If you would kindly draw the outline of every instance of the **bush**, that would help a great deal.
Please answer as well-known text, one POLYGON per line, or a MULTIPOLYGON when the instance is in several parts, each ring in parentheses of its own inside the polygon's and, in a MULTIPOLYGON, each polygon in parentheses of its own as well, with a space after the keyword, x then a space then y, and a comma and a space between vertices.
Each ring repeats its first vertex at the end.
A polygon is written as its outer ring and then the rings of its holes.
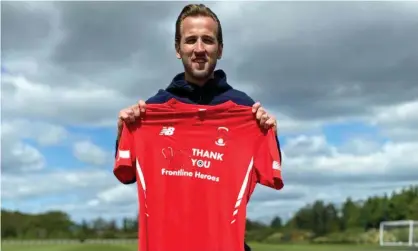
POLYGON ((374 229, 372 229, 368 231, 363 233, 359 236, 359 243, 366 244, 375 244, 379 243, 379 231, 374 229))
POLYGON ((274 233, 268 236, 264 241, 265 243, 272 244, 278 244, 282 242, 283 242, 283 235, 284 237, 283 233, 277 232, 275 233, 274 233))
POLYGON ((269 236, 274 232, 274 230, 270 228, 263 228, 265 229, 251 230, 246 232, 246 236, 245 239, 249 241, 262 242, 269 236))
POLYGON ((313 240, 313 243, 320 244, 351 244, 358 243, 357 239, 358 235, 359 234, 355 234, 351 233, 351 234, 345 232, 343 233, 333 233, 326 236, 318 237, 313 240))
POLYGON ((304 242, 308 242, 312 239, 314 235, 313 232, 309 231, 299 230, 286 230, 288 231, 284 231, 283 234, 282 240, 285 242, 297 242, 299 243, 304 242))
POLYGON ((379 232, 373 229, 366 232, 362 231, 361 232, 357 229, 352 229, 346 231, 337 233, 333 233, 328 235, 315 238, 312 242, 318 244, 377 244, 379 241, 379 232))
POLYGON ((326 244, 330 243, 330 241, 329 237, 323 236, 322 237, 318 237, 313 239, 312 242, 316 244, 326 244))

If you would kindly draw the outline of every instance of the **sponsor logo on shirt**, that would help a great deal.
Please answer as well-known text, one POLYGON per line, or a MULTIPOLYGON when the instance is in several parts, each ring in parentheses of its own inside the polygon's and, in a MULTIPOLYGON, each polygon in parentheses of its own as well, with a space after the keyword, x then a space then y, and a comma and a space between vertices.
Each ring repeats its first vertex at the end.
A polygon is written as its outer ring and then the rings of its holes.
POLYGON ((168 169, 174 170, 177 169, 183 168, 185 164, 189 161, 190 157, 184 151, 180 150, 173 149, 172 147, 164 147, 166 148, 162 148, 162 154, 164 158, 168 160, 167 165, 168 169))
POLYGON ((218 161, 223 161, 223 153, 215 152, 202 149, 192 148, 192 155, 193 157, 191 159, 192 163, 192 167, 193 166, 200 168, 209 168, 211 165, 211 160, 218 161))
POLYGON ((218 152, 195 148, 191 149, 192 154, 190 155, 185 152, 185 151, 173 149, 172 147, 164 147, 161 151, 163 157, 168 160, 166 167, 161 169, 161 174, 164 176, 170 176, 187 177, 219 182, 220 177, 207 173, 203 170, 209 171, 213 161, 223 161, 224 154, 218 152), (189 170, 188 166, 191 160, 191 166, 197 168, 193 171, 189 170))
POLYGON ((219 146, 225 146, 226 144, 227 131, 228 133, 229 129, 226 127, 218 127, 218 133, 217 137, 215 141, 215 144, 219 146))
POLYGON ((222 153, 211 151, 206 150, 202 149, 192 148, 192 155, 194 156, 207 158, 220 161, 223 161, 223 156, 224 154, 222 153))
POLYGON ((167 148, 162 148, 162 155, 163 155, 165 159, 169 159, 174 156, 174 153, 172 147, 165 147, 167 148))

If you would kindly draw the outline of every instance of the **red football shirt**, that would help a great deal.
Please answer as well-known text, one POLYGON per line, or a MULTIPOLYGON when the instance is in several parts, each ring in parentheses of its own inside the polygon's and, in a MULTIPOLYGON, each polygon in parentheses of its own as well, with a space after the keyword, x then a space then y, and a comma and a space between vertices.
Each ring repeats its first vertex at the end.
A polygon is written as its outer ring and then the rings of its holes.
POLYGON ((228 102, 214 106, 206 106, 185 104, 173 99, 164 104, 148 105, 145 115, 134 124, 124 125, 115 162, 114 173, 118 180, 125 183, 136 178, 140 208, 139 221, 139 251, 244 251, 244 241, 247 203, 257 183, 280 190, 283 186, 281 171, 281 160, 273 131, 263 132, 259 127, 250 108, 228 102))

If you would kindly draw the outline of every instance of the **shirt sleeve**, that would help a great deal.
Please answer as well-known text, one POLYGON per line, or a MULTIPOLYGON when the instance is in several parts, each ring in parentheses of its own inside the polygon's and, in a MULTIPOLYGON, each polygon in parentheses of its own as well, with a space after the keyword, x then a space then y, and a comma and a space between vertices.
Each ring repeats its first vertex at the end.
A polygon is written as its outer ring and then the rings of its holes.
POLYGON ((120 182, 124 184, 131 184, 136 182, 136 172, 135 163, 136 159, 134 145, 133 143, 134 139, 133 135, 129 127, 124 124, 122 130, 121 136, 118 143, 117 148, 113 173, 120 182))
POLYGON ((280 147, 278 147, 277 140, 275 134, 273 130, 269 130, 267 134, 263 136, 258 146, 257 153, 254 160, 254 164, 257 183, 279 190, 284 186, 282 175, 282 168, 281 170, 282 163, 281 158, 280 147))

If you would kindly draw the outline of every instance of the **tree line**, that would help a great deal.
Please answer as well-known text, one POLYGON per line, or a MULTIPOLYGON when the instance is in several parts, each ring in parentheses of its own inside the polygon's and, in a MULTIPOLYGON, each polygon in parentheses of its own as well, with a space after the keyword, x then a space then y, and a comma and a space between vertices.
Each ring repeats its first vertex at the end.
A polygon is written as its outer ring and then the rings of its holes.
MULTIPOLYGON (((273 218, 268 224, 248 219, 247 223, 246 240, 251 241, 268 242, 272 243, 289 241, 338 242, 376 242, 378 238, 377 229, 381 221, 408 220, 418 220, 418 186, 410 186, 397 193, 395 192, 389 195, 371 197, 362 201, 358 201, 348 198, 340 205, 329 203, 319 200, 305 206, 297 211, 292 218, 285 222, 278 216, 273 218)), ((2 209, 1 213, 1 239, 61 239, 68 238, 80 240, 102 238, 137 238, 138 223, 137 218, 125 218, 119 224, 114 220, 106 220, 100 217, 89 221, 85 220, 79 223, 73 221, 67 213, 60 211, 51 211, 39 214, 30 214, 2 209)))

